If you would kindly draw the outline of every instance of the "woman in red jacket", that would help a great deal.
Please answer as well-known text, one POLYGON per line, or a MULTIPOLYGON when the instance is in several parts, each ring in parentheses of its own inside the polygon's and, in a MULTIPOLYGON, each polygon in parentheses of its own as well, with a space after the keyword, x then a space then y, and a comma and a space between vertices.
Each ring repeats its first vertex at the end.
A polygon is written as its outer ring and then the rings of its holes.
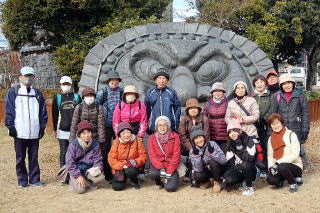
POLYGON ((149 137, 148 144, 148 152, 151 163, 149 174, 150 177, 155 180, 156 185, 161 188, 165 188, 169 192, 175 192, 178 188, 179 180, 179 176, 177 170, 181 157, 180 144, 180 140, 179 135, 171 131, 170 127, 171 123, 168 117, 164 116, 159 116, 155 122, 156 132, 149 137))

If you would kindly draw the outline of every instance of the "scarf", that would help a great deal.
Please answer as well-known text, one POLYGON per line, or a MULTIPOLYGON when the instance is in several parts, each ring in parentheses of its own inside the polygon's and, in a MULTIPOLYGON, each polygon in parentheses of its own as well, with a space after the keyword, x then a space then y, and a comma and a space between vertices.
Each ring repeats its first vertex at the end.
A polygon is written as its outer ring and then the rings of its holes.
POLYGON ((236 104, 237 103, 242 101, 241 100, 246 96, 237 96, 235 99, 236 104))
POLYGON ((270 85, 269 84, 268 89, 272 94, 276 92, 280 89, 279 83, 275 83, 277 84, 270 85))
POLYGON ((92 139, 87 143, 83 141, 79 136, 78 139, 79 144, 85 152, 88 150, 92 143, 92 139))
POLYGON ((168 130, 165 134, 161 134, 157 131, 155 134, 156 139, 161 143, 167 143, 169 139, 171 132, 171 130, 168 130))
POLYGON ((223 96, 219 99, 215 99, 217 98, 212 97, 213 102, 217 104, 220 104, 221 102, 225 97, 226 96, 223 96))
POLYGON ((283 127, 280 132, 272 132, 271 137, 271 144, 274 154, 273 152, 273 157, 274 159, 278 159, 282 158, 284 152, 285 142, 283 140, 283 136, 285 133, 287 128, 283 127))
POLYGON ((133 134, 132 133, 131 138, 128 142, 126 142, 119 137, 119 142, 122 143, 128 143, 135 140, 136 138, 137 137, 133 134))

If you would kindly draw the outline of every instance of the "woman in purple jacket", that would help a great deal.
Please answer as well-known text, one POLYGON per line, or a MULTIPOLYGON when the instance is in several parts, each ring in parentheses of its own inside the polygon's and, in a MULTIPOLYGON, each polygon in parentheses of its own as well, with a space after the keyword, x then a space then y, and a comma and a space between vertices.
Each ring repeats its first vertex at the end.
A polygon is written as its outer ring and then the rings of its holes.
POLYGON ((66 167, 70 175, 69 185, 74 192, 81 194, 85 192, 88 188, 94 189, 98 187, 95 184, 104 180, 102 158, 101 154, 101 150, 99 144, 92 136, 94 129, 93 125, 89 121, 84 120, 78 124, 77 129, 77 133, 78 137, 76 138, 69 144, 68 149, 66 156, 66 167))
POLYGON ((219 146, 224 153, 226 153, 227 147, 227 125, 225 122, 225 116, 227 108, 228 99, 224 96, 226 91, 224 88, 223 84, 220 82, 215 82, 212 86, 211 90, 210 91, 212 96, 205 105, 204 110, 204 115, 205 115, 209 118, 210 134, 210 141, 215 141, 219 146))

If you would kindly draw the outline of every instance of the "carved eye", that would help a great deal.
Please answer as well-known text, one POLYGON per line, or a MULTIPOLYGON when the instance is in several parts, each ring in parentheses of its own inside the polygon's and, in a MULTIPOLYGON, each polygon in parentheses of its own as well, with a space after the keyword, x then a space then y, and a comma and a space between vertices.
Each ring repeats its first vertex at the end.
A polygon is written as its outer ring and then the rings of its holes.
POLYGON ((225 65, 222 61, 218 61, 210 60, 212 61, 208 61, 201 66, 196 73, 195 79, 200 83, 198 84, 205 85, 212 85, 214 82, 221 81, 227 76, 229 71, 226 64, 225 65))
POLYGON ((142 80, 149 84, 154 84, 153 76, 154 76, 159 68, 163 68, 163 66, 158 62, 154 60, 150 59, 143 59, 136 62, 133 67, 133 72, 139 80, 142 80))

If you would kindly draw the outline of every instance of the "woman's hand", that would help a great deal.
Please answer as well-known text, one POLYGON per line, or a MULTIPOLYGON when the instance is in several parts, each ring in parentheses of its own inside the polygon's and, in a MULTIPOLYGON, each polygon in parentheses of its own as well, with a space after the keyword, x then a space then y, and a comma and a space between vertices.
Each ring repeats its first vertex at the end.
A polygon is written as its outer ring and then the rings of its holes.
POLYGON ((79 176, 77 179, 77 184, 81 185, 80 186, 80 187, 85 188, 87 183, 87 182, 83 176, 79 176))
POLYGON ((126 165, 124 165, 123 168, 126 169, 129 167, 126 165))

